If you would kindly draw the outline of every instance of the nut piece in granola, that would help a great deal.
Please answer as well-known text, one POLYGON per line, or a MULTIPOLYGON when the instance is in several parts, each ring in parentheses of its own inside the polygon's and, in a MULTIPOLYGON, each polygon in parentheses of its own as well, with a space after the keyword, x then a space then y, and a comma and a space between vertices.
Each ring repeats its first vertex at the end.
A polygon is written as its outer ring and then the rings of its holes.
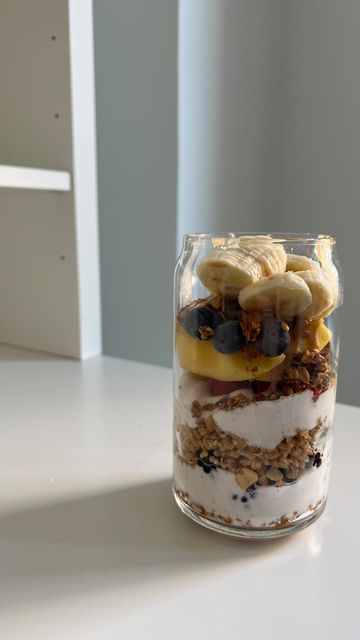
POLYGON ((240 487, 245 490, 249 488, 251 485, 256 483, 259 477, 256 472, 248 468, 242 468, 237 471, 235 476, 235 480, 240 487))
POLYGON ((283 475, 279 468, 271 467, 266 471, 266 475, 268 479, 275 482, 279 482, 283 479, 283 475))

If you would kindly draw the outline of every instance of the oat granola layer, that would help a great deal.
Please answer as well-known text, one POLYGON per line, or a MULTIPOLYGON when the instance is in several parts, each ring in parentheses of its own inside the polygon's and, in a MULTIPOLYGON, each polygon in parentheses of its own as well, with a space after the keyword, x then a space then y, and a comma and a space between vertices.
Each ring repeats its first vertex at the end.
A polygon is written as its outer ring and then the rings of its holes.
POLYGON ((236 391, 226 396, 218 397, 209 395, 208 381, 186 372, 180 376, 177 397, 175 401, 175 426, 186 425, 194 428, 198 426, 197 422, 200 417, 206 420, 211 417, 222 430, 244 439, 250 445, 271 449, 275 447, 284 437, 293 436, 300 430, 311 430, 320 420, 323 425, 332 425, 335 402, 335 386, 332 385, 318 397, 314 397, 313 391, 309 389, 287 396, 272 400, 260 399, 249 390, 236 391))
POLYGON ((220 468, 210 473, 205 473, 203 468, 196 465, 185 463, 176 455, 174 461, 174 488, 183 500, 198 513, 205 515, 216 521, 237 526, 272 528, 293 520, 300 514, 316 510, 326 499, 329 478, 331 445, 331 439, 327 436, 322 455, 322 463, 319 468, 312 466, 299 476, 293 484, 273 483, 266 486, 252 485, 246 490, 241 488, 237 482, 234 474, 220 468))
POLYGON ((220 398, 209 395, 208 381, 185 371, 180 378, 175 409, 175 441, 174 486, 181 500, 197 512, 219 522, 226 522, 232 526, 270 528, 296 520, 298 514, 309 513, 319 508, 326 500, 329 471, 333 413, 335 401, 335 384, 330 384, 321 394, 316 394, 309 388, 271 399, 265 394, 257 394, 249 389, 234 392, 220 398))

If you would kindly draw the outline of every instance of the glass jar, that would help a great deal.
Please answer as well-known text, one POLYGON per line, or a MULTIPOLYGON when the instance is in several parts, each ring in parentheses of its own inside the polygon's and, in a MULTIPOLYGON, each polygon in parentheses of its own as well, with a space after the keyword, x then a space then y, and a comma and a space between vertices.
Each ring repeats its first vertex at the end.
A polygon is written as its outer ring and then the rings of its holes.
POLYGON ((241 538, 268 538, 282 536, 303 528, 316 520, 325 508, 329 478, 338 353, 338 310, 342 302, 342 287, 337 266, 334 238, 321 235, 275 234, 267 235, 228 233, 219 235, 195 234, 185 236, 182 251, 175 270, 174 389, 174 495, 179 508, 193 520, 213 530, 241 538))

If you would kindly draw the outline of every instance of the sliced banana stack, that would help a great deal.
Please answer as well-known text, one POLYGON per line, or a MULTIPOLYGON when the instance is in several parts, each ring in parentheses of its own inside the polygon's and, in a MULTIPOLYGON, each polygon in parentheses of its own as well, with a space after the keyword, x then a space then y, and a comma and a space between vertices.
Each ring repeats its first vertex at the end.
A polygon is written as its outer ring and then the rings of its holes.
POLYGON ((238 239, 238 246, 225 249, 215 249, 198 265, 197 272, 200 280, 207 289, 216 294, 231 296, 237 296, 244 287, 272 274, 284 271, 286 266, 286 254, 282 245, 273 243, 271 237, 261 236, 248 237, 243 236, 238 239))
POLYGON ((330 315, 330 313, 343 304, 343 291, 341 290, 338 273, 335 267, 330 267, 323 268, 326 278, 330 285, 332 289, 334 298, 334 302, 332 306, 326 311, 326 316, 330 315))
POLYGON ((303 315, 314 320, 318 320, 327 316, 340 304, 338 278, 336 271, 325 267, 322 268, 320 264, 304 256, 300 256, 288 253, 287 258, 286 271, 296 272, 297 275, 303 279, 310 289, 312 296, 312 301, 308 308, 305 309, 303 315))
POLYGON ((316 270, 298 271, 296 275, 302 278, 309 288, 312 295, 312 302, 304 311, 303 315, 314 320, 320 319, 327 316, 337 305, 337 288, 334 280, 333 283, 327 273, 318 267, 316 270))
POLYGON ((301 271, 311 270, 315 270, 319 269, 319 265, 313 260, 305 256, 293 254, 287 254, 286 271, 296 272, 301 271))
POLYGON ((239 298, 240 305, 246 310, 252 310, 265 311, 273 313, 280 319, 289 319, 300 314, 312 304, 312 296, 309 287, 302 277, 289 271, 284 273, 277 273, 253 283, 247 286, 240 291, 239 298))

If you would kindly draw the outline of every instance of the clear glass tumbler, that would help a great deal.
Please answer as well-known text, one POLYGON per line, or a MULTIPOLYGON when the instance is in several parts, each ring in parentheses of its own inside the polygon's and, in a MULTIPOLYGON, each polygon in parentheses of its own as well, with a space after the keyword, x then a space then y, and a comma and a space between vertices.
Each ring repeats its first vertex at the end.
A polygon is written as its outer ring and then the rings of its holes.
POLYGON ((196 522, 219 532, 245 538, 268 538, 282 536, 303 528, 317 519, 325 507, 329 478, 338 353, 338 310, 342 303, 342 285, 339 275, 334 238, 322 235, 275 234, 265 235, 230 233, 216 235, 203 233, 185 236, 182 251, 175 270, 174 391, 174 496, 181 510, 196 522))

